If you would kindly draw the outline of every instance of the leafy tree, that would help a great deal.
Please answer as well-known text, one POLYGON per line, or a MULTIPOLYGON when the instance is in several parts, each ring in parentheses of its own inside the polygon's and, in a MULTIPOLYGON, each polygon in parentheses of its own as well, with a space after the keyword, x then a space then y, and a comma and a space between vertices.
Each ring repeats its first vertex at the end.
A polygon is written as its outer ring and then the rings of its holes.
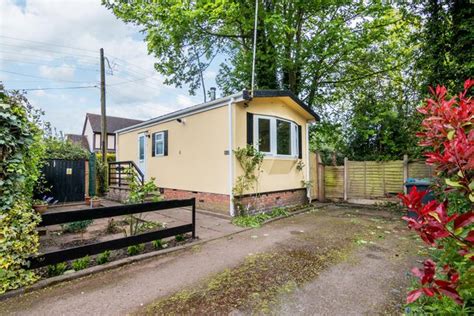
POLYGON ((422 53, 418 61, 417 66, 423 71, 426 78, 422 92, 427 95, 427 86, 444 85, 450 89, 457 90, 461 89, 465 79, 474 77, 474 54, 472 54, 472 48, 474 44, 474 4, 468 0, 423 0, 422 16, 425 18, 422 35, 423 39, 422 53))
MULTIPOLYGON (((336 150, 326 156, 332 160, 342 152, 356 158, 368 158, 366 153, 383 152, 385 158, 399 157, 408 148, 414 148, 414 139, 405 133, 412 123, 411 116, 419 100, 417 83, 413 63, 417 49, 420 18, 411 7, 403 3, 393 5, 386 1, 373 1, 369 2, 337 0, 314 1, 258 0, 259 6, 256 55, 256 86, 260 89, 289 89, 320 113, 325 124, 316 128, 318 135, 328 141, 336 136, 327 126, 338 126, 337 143, 326 145, 336 150), (364 114, 373 118, 373 123, 363 122, 364 114), (327 130, 329 135, 321 135, 327 130), (367 148, 363 153, 359 148, 367 148)), ((156 69, 167 78, 166 83, 178 86, 188 85, 192 94, 200 86, 200 72, 208 67, 216 56, 225 57, 216 79, 224 95, 250 87, 255 1, 243 0, 207 1, 156 0, 151 2, 115 1, 102 1, 120 19, 143 26, 150 53, 157 58, 156 69)), ((320 147, 317 141, 312 147, 320 147)))
MULTIPOLYGON (((347 67, 358 63, 363 56, 359 53, 369 48, 376 41, 381 41, 390 31, 390 26, 403 20, 403 16, 391 13, 400 11, 380 1, 373 1, 368 4, 361 1, 330 0, 318 1, 259 0, 259 7, 257 36, 256 79, 258 88, 287 88, 305 98, 308 103, 313 104, 319 94, 328 93, 326 85, 355 77, 353 73, 346 73, 347 67)), ((215 56, 221 55, 226 57, 225 63, 220 65, 220 71, 217 81, 225 94, 250 87, 255 1, 243 0, 199 1, 161 0, 146 2, 104 0, 104 4, 123 20, 137 24, 144 28, 150 53, 157 58, 156 69, 167 78, 167 83, 176 85, 189 84, 191 94, 200 86, 200 71, 209 66, 215 56)), ((358 75, 370 75, 364 72, 358 75)))

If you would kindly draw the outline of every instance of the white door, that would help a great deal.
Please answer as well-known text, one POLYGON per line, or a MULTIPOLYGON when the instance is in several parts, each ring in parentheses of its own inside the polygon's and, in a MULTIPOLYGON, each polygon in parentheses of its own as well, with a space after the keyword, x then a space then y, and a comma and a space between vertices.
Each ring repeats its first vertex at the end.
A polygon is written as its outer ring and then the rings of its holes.
POLYGON ((146 174, 146 165, 147 139, 146 135, 143 133, 138 135, 138 166, 144 175, 146 174))

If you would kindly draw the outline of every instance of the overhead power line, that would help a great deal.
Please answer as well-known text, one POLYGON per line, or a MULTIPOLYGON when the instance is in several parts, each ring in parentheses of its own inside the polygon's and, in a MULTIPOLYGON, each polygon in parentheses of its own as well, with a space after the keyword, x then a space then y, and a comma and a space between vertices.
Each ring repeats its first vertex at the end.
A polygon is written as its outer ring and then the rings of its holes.
POLYGON ((0 36, 0 37, 5 38, 11 39, 13 40, 27 42, 52 46, 60 47, 77 50, 95 53, 97 52, 92 50, 82 48, 69 46, 52 43, 48 42, 44 42, 32 40, 23 39, 9 36, 1 35, 0 36))
POLYGON ((36 88, 14 88, 14 90, 32 91, 39 90, 67 90, 72 89, 70 90, 77 89, 83 89, 98 88, 98 86, 96 85, 92 85, 90 86, 81 86, 63 87, 54 87, 36 88))
POLYGON ((79 81, 71 80, 57 79, 53 79, 45 77, 38 76, 27 74, 10 71, 0 69, 0 72, 3 72, 21 76, 29 77, 55 81, 62 82, 81 83, 90 83, 90 81, 79 81))
MULTIPOLYGON (((30 64, 44 66, 51 66, 49 65, 44 63, 40 63, 27 60, 16 59, 4 58, 0 56, 0 60, 9 61, 14 63, 23 64, 30 64)), ((80 70, 97 72, 100 71, 97 69, 82 67, 77 66, 73 65, 57 65, 57 67, 67 68, 72 69, 78 69, 80 70)))
POLYGON ((53 53, 60 54, 68 55, 78 57, 82 57, 94 59, 96 58, 95 56, 82 54, 65 52, 57 51, 45 48, 39 47, 34 47, 32 48, 26 47, 19 45, 2 43, 2 46, 5 46, 18 48, 19 47, 28 50, 37 50, 49 52, 53 53))

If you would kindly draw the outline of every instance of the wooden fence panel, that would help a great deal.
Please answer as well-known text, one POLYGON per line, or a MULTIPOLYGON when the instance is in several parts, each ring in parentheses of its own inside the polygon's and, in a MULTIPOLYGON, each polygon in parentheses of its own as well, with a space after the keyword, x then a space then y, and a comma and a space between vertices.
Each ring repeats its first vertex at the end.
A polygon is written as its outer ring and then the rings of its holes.
POLYGON ((385 194, 393 194, 403 192, 403 162, 401 159, 396 161, 390 161, 384 162, 385 182, 385 194))
POLYGON ((408 177, 415 178, 427 178, 432 177, 433 173, 432 167, 428 166, 424 161, 409 161, 405 169, 403 160, 387 161, 382 162, 372 161, 351 161, 345 160, 347 173, 345 179, 344 172, 344 166, 324 166, 324 185, 323 189, 327 198, 334 199, 339 199, 344 198, 344 183, 346 183, 346 195, 347 199, 377 199, 386 198, 404 191, 404 173, 408 174, 408 177))
POLYGON ((429 178, 433 176, 433 168, 425 163, 424 161, 412 161, 414 162, 409 162, 408 167, 408 177, 411 178, 429 178))
POLYGON ((344 199, 344 166, 325 166, 324 170, 325 196, 332 199, 344 199))
POLYGON ((361 198, 365 197, 366 193, 365 163, 356 161, 348 161, 348 178, 349 183, 348 188, 349 192, 348 193, 348 198, 355 197, 361 198))

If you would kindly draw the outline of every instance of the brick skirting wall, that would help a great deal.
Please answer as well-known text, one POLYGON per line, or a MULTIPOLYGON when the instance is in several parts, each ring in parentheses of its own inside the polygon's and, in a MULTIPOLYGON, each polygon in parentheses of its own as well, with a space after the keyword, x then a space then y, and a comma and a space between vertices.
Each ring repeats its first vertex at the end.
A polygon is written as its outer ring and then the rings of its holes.
MULTIPOLYGON (((306 189, 302 188, 300 189, 286 190, 261 193, 256 201, 254 196, 248 195, 243 196, 239 201, 245 208, 249 207, 260 211, 265 210, 269 210, 275 207, 282 206, 293 206, 307 203, 306 189)), ((196 207, 202 209, 212 211, 223 214, 229 215, 229 195, 223 194, 200 192, 165 188, 161 188, 160 192, 166 200, 196 198, 196 207)), ((123 202, 127 199, 129 193, 129 189, 123 188, 112 188, 109 188, 107 197, 112 200, 123 202)))
POLYGON ((179 199, 183 199, 196 198, 196 207, 202 209, 217 212, 222 214, 229 215, 229 195, 223 194, 201 192, 184 190, 163 188, 164 189, 160 189, 166 200, 179 199))
POLYGON ((308 201, 307 196, 306 189, 302 188, 300 189, 286 190, 270 192, 260 193, 256 201, 254 196, 246 195, 242 197, 239 201, 243 206, 246 209, 249 205, 256 210, 262 211, 263 210, 269 210, 275 207, 293 206, 298 205, 306 204, 308 201))

